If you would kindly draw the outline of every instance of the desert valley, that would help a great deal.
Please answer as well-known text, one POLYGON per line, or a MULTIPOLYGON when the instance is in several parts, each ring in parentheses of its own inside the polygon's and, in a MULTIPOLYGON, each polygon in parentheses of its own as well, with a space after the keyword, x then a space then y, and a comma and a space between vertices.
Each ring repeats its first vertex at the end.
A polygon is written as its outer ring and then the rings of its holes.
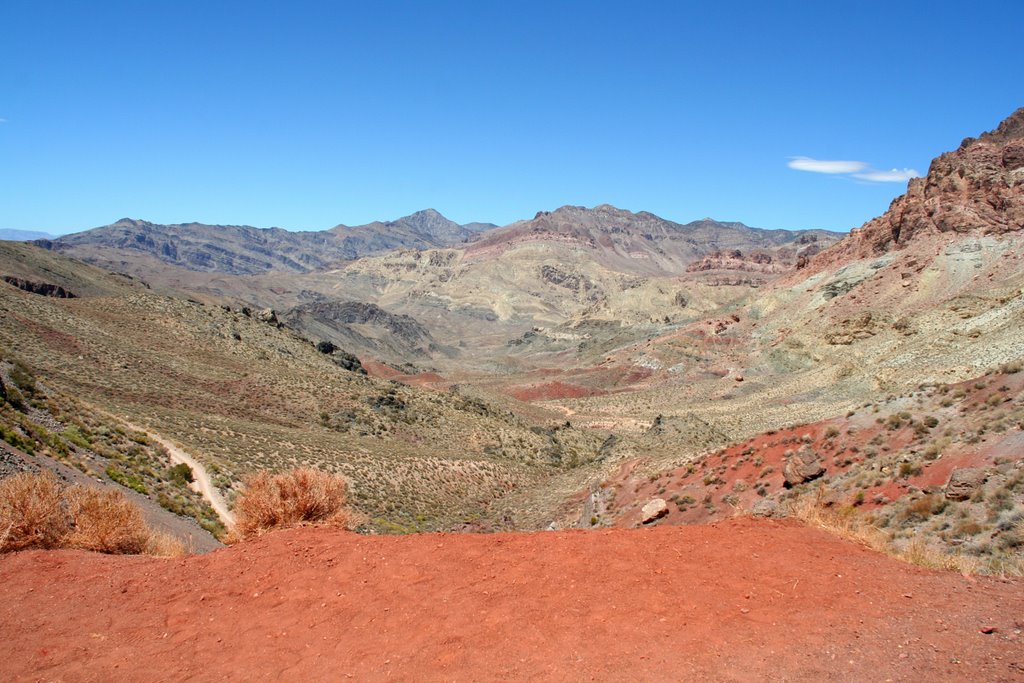
POLYGON ((884 214, 847 234, 818 230, 765 230, 709 218, 684 224, 608 206, 563 206, 504 226, 454 223, 432 208, 395 220, 309 232, 192 223, 164 225, 133 218, 59 238, 0 242, 0 539, 8 553, 0 557, 0 630, 9 650, 0 667, 6 680, 367 680, 650 680, 671 673, 712 680, 1024 680, 1024 108, 990 131, 950 145, 884 214), (275 521, 248 528, 257 492, 277 473, 297 470, 335 481, 345 509, 275 521), (145 533, 128 538, 108 518, 93 534, 74 516, 104 495, 145 533), (70 531, 40 532, 44 511, 29 508, 23 497, 47 494, 72 518, 70 531))

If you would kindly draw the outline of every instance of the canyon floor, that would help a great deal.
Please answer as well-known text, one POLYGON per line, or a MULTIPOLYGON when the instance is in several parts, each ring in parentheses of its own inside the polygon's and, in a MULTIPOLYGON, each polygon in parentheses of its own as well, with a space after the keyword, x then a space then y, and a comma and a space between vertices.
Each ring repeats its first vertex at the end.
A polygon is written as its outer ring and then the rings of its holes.
POLYGON ((443 534, 377 537, 309 527, 277 532, 208 554, 176 559, 107 556, 73 551, 19 553, 0 558, 0 639, 15 656, 0 659, 0 677, 6 680, 124 681, 145 680, 661 680, 669 676, 703 680, 853 681, 858 680, 1024 680, 1024 582, 935 572, 900 562, 796 522, 737 518, 712 525, 590 532, 443 534))

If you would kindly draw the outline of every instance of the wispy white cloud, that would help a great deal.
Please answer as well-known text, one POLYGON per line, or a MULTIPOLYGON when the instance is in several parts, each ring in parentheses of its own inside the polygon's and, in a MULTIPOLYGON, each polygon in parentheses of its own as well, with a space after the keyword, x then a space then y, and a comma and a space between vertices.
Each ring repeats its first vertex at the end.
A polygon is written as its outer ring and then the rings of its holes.
POLYGON ((917 170, 909 168, 885 170, 874 169, 867 162, 851 160, 821 160, 803 156, 791 157, 787 163, 788 167, 795 170, 833 175, 840 175, 862 181, 874 183, 893 182, 904 182, 921 175, 917 170))
POLYGON ((917 170, 908 168, 902 169, 892 169, 888 171, 875 170, 871 170, 861 173, 854 173, 852 177, 862 180, 873 182, 906 182, 921 175, 917 170))
POLYGON ((850 174, 859 172, 868 169, 868 165, 864 162, 848 160, 819 160, 802 156, 797 156, 790 159, 788 166, 793 169, 803 171, 828 174, 850 174))
POLYGON ((0 117, 0 124, 3 124, 8 122, 8 119, 0 117))

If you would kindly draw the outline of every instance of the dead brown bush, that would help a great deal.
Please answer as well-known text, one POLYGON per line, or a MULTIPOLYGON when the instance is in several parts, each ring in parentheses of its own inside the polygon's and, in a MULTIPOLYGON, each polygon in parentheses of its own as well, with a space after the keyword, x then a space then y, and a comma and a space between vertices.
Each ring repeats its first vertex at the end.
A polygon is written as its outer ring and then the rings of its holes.
POLYGON ((234 509, 236 519, 230 540, 235 541, 258 535, 270 530, 312 523, 345 528, 353 519, 346 506, 346 493, 347 483, 343 477, 309 468, 299 468, 279 474, 258 473, 247 480, 245 489, 236 502, 234 509))
POLYGON ((59 548, 70 524, 70 518, 62 500, 60 483, 52 473, 45 472, 40 474, 21 473, 0 481, 0 551, 14 551, 29 548, 59 548))
POLYGON ((138 508, 118 491, 78 486, 64 487, 51 472, 23 473, 0 481, 0 553, 34 548, 39 549, 72 548, 115 554, 133 554, 178 555, 185 551, 180 541, 151 529, 146 525, 138 508))
POLYGON ((112 554, 139 554, 145 552, 151 531, 145 523, 139 509, 116 490, 102 490, 73 485, 66 492, 67 502, 73 525, 67 536, 65 546, 112 554))

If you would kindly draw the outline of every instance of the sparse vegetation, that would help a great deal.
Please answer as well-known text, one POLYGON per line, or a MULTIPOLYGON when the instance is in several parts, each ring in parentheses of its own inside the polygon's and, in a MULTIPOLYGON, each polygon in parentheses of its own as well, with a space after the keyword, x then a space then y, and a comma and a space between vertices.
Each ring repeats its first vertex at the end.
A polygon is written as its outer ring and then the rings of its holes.
POLYGON ((117 491, 96 489, 78 485, 65 487, 50 472, 17 474, 0 481, 0 553, 35 548, 41 549, 72 548, 115 554, 138 554, 177 555, 185 551, 180 543, 164 534, 153 530, 146 525, 138 508, 117 491))

